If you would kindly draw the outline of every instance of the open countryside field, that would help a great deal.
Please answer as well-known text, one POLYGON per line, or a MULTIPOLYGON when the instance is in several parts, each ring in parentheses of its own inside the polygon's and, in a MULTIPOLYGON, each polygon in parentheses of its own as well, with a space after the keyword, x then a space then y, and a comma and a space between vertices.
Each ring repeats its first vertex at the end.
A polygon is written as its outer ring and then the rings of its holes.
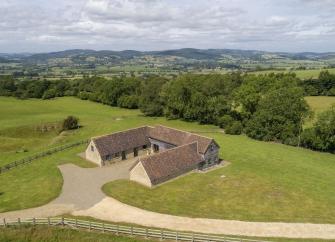
MULTIPOLYGON (((0 98, 0 136, 1 164, 59 145, 88 138, 94 136, 138 126, 161 124, 203 134, 215 138, 221 147, 220 156, 230 164, 207 173, 194 173, 152 189, 148 189, 127 181, 118 181, 104 186, 105 192, 122 201, 149 210, 186 216, 233 219, 256 221, 274 221, 335 223, 335 173, 335 155, 323 153, 277 144, 256 141, 243 136, 223 135, 217 127, 161 118, 144 117, 139 111, 115 108, 73 98, 61 98, 47 101, 41 100, 19 100, 12 98, 0 98), (74 131, 60 134, 55 130, 42 133, 35 126, 59 122, 69 114, 79 117, 82 128, 74 131)), ((0 175, 0 212, 43 205, 60 194, 63 179, 56 165, 70 162, 84 167, 93 166, 76 155, 86 148, 81 146, 35 161, 30 164, 0 175)))
POLYGON ((310 96, 305 98, 307 102, 311 108, 314 113, 317 114, 328 109, 333 105, 335 105, 335 97, 319 96, 310 96))
MULTIPOLYGON (((317 78, 318 78, 320 72, 323 71, 328 71, 332 74, 334 74, 335 72, 335 68, 330 68, 332 69, 321 69, 303 70, 295 70, 290 72, 292 72, 296 74, 298 78, 304 79, 317 78)), ((249 72, 252 74, 256 74, 256 75, 260 74, 279 73, 288 73, 291 71, 266 70, 266 71, 249 72)))
POLYGON ((318 114, 328 109, 333 105, 335 105, 335 97, 319 96, 308 96, 310 97, 305 97, 305 99, 310 107, 312 112, 313 112, 312 116, 305 121, 305 126, 308 127, 312 125, 313 123, 317 118, 318 114))

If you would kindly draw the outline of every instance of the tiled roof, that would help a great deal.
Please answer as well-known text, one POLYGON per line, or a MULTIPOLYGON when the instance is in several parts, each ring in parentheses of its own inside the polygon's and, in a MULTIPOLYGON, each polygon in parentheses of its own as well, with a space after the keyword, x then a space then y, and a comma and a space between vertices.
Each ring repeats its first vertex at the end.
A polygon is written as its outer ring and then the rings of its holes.
POLYGON ((104 156, 109 154, 113 154, 145 145, 149 143, 148 135, 150 127, 146 126, 127 130, 100 137, 96 137, 92 139, 96 146, 96 147, 100 154, 100 156, 104 156))
POLYGON ((205 153, 208 147, 213 140, 213 139, 187 132, 171 128, 159 125, 152 128, 151 128, 149 132, 149 136, 154 139, 169 143, 178 146, 191 143, 196 141, 197 143, 198 141, 198 151, 203 154, 205 153))
POLYGON ((149 177, 149 178, 154 185, 170 179, 191 170, 195 169, 198 164, 203 161, 202 156, 198 153, 197 148, 197 142, 192 143, 180 146, 149 156, 143 158, 139 158, 138 162, 141 162, 149 177))

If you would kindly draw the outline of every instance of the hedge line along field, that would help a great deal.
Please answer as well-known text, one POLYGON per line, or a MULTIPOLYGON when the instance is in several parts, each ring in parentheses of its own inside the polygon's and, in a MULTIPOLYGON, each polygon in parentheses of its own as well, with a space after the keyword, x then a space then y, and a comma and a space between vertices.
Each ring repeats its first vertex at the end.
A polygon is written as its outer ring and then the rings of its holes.
MULTIPOLYGON (((221 147, 220 157, 228 161, 227 166, 205 173, 194 173, 152 189, 147 189, 139 185, 126 181, 118 181, 105 185, 103 189, 108 194, 126 203, 153 211, 186 216, 245 220, 254 221, 273 221, 335 223, 335 189, 335 155, 323 153, 272 143, 259 142, 246 137, 224 135, 218 127, 161 118, 144 117, 138 110, 125 110, 68 97, 51 100, 19 100, 12 98, 0 98, 0 136, 2 140, 0 144, 1 155, 0 162, 4 164, 15 159, 41 151, 51 147, 84 139, 95 136, 139 126, 161 124, 199 133, 215 138, 221 147), (36 132, 35 126, 58 122, 68 115, 73 115, 79 117, 82 128, 61 134, 52 130, 48 133, 31 135, 30 132, 36 132), (7 141, 13 142, 7 147, 7 141)), ((76 156, 86 148, 81 146, 35 161, 30 164, 0 175, 0 212, 38 206, 46 203, 58 196, 61 190, 62 178, 57 165, 70 162, 83 167, 90 167, 94 165, 76 156)))

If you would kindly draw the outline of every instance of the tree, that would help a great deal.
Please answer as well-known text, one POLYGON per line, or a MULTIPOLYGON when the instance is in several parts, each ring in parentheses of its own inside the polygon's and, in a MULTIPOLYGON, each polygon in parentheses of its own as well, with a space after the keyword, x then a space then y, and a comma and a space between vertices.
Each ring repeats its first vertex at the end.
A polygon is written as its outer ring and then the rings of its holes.
POLYGON ((305 147, 317 150, 330 152, 335 153, 335 105, 328 110, 322 113, 318 116, 317 120, 312 128, 307 129, 303 131, 302 138, 302 145, 305 147))
POLYGON ((162 116, 163 114, 163 105, 164 107, 163 100, 160 94, 163 86, 168 80, 164 78, 160 77, 149 77, 149 78, 142 80, 140 87, 139 102, 139 107, 140 109, 145 115, 150 116, 162 116))
POLYGON ((308 114, 308 106, 305 102, 301 88, 295 87, 283 87, 278 89, 274 89, 265 94, 265 95, 260 101, 257 110, 246 124, 246 133, 249 137, 266 141, 279 141, 293 145, 298 145, 298 137, 302 127, 302 121, 308 114))
POLYGON ((239 121, 234 121, 230 124, 228 124, 224 130, 226 134, 236 135, 240 135, 241 134, 243 130, 243 126, 241 122, 239 121))
POLYGON ((50 99, 56 97, 56 90, 54 89, 49 89, 45 91, 42 97, 42 99, 50 99))
POLYGON ((63 131, 68 130, 77 129, 79 126, 79 119, 76 117, 72 116, 68 116, 63 122, 62 125, 62 129, 63 131))

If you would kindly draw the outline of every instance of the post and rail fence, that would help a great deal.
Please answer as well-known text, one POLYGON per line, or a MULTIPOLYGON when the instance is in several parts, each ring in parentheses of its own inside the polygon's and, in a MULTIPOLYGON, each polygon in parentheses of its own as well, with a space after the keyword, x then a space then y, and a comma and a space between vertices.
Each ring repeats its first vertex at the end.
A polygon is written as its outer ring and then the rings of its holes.
POLYGON ((22 165, 29 163, 40 158, 48 156, 58 152, 84 144, 88 144, 90 140, 83 140, 81 141, 80 141, 68 144, 53 148, 50 149, 22 159, 15 161, 14 161, 3 166, 0 166, 0 174, 7 172, 10 170, 22 165))
POLYGON ((196 233, 175 231, 159 229, 138 227, 121 225, 117 224, 98 222, 88 221, 70 218, 58 217, 51 218, 31 218, 25 219, 21 218, 8 220, 4 218, 2 222, 3 227, 18 226, 24 226, 22 225, 31 226, 43 225, 46 226, 56 226, 67 227, 71 229, 85 229, 91 231, 121 235, 134 236, 143 237, 147 239, 151 238, 155 239, 173 241, 182 241, 203 242, 207 241, 220 242, 270 242, 263 240, 257 240, 233 237, 229 237, 225 236, 196 233))

